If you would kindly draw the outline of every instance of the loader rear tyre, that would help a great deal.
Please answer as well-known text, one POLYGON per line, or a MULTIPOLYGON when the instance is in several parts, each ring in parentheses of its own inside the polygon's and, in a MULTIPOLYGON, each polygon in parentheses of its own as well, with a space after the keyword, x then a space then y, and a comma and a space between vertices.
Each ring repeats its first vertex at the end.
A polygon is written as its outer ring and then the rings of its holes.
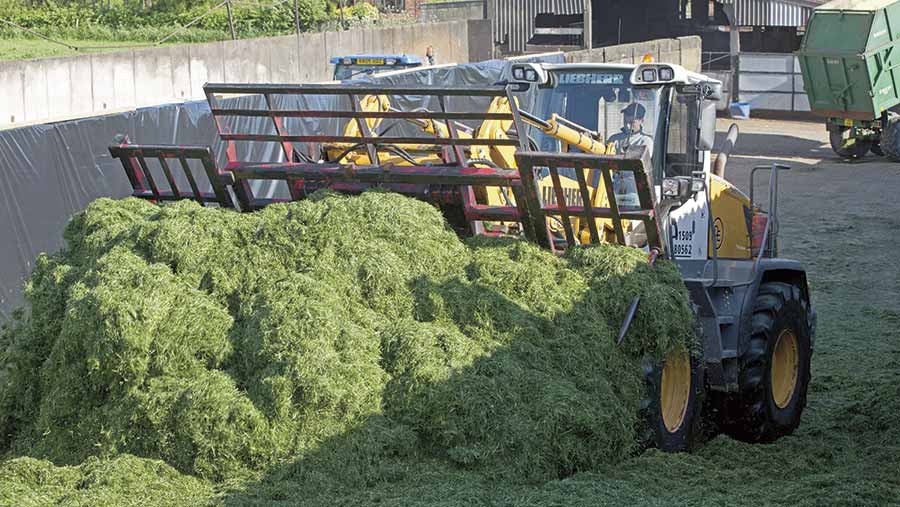
POLYGON ((848 127, 841 127, 836 131, 829 131, 829 137, 831 146, 834 152, 839 156, 843 158, 850 158, 854 159, 863 157, 871 148, 873 142, 860 140, 851 137, 851 129, 848 127))
POLYGON ((727 401, 725 432, 736 439, 749 442, 771 442, 794 431, 798 427, 806 402, 808 384, 810 379, 811 339, 807 305, 801 300, 799 288, 791 284, 769 281, 760 286, 751 322, 752 332, 748 348, 740 358, 739 393, 727 401))
POLYGON ((643 366, 647 389, 647 396, 642 404, 649 431, 648 439, 650 444, 664 451, 675 452, 690 450, 699 439, 701 435, 702 404, 704 396, 704 377, 701 361, 690 354, 687 349, 680 347, 668 353, 662 362, 644 361, 643 366))
POLYGON ((895 113, 889 113, 884 120, 879 145, 883 153, 891 160, 896 162, 900 160, 900 116, 895 113))

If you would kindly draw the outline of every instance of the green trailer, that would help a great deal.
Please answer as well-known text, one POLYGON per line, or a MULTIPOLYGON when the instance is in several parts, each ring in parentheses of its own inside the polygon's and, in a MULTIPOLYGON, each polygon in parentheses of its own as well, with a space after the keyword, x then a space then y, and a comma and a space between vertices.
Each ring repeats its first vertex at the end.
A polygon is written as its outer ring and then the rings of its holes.
POLYGON ((840 156, 851 158, 863 157, 868 151, 900 161, 900 58, 900 0, 835 0, 815 8, 808 22, 801 48, 797 53, 806 91, 812 112, 825 117, 833 149, 840 156))

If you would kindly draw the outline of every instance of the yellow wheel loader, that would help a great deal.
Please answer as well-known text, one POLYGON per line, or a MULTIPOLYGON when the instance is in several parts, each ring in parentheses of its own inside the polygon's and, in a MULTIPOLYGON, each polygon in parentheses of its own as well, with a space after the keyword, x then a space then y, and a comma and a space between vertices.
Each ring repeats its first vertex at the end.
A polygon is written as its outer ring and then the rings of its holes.
MULTIPOLYGON (((209 147, 135 145, 120 137, 109 151, 121 161, 137 197, 158 201, 193 199, 205 204, 253 211, 274 202, 301 199, 322 187, 350 194, 378 186, 435 204, 459 234, 501 234, 518 236, 555 251, 608 241, 646 251, 651 264, 661 257, 676 262, 691 297, 701 338, 700 351, 672 350, 662 362, 644 361, 648 397, 641 407, 653 431, 653 444, 667 451, 687 450, 700 435, 701 423, 707 421, 736 438, 752 442, 771 441, 795 430, 805 406, 816 317, 803 264, 778 256, 777 189, 781 165, 760 166, 753 171, 750 190, 745 194, 724 178, 728 153, 738 137, 734 127, 714 159, 715 109, 722 83, 671 64, 510 64, 506 83, 478 88, 320 85, 206 85, 205 89, 221 140, 228 144, 228 164, 218 166, 209 147), (236 144, 275 143, 283 154, 277 160, 238 160, 236 144), (231 95, 258 96, 259 108, 237 108, 226 98, 231 95), (754 184, 761 175, 768 180, 766 199, 756 199, 754 184), (258 126, 260 117, 272 122, 264 130, 234 132, 233 125, 258 126), (281 193, 259 192, 260 181, 279 184, 281 193), (334 129, 308 127, 323 119, 340 124, 334 129), (419 106, 394 109, 414 96, 419 106), (329 104, 312 110, 308 104, 329 104)), ((630 323, 641 307, 636 298, 625 313, 617 341, 627 340, 630 323)))

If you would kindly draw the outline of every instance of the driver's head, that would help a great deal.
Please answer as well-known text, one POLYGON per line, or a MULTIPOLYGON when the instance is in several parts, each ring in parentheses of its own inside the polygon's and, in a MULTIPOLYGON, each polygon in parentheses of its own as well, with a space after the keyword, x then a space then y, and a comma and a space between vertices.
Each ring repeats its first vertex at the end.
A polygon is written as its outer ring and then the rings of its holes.
POLYGON ((645 107, 638 103, 632 103, 622 110, 624 122, 624 127, 631 132, 640 132, 642 128, 642 124, 646 113, 645 107))

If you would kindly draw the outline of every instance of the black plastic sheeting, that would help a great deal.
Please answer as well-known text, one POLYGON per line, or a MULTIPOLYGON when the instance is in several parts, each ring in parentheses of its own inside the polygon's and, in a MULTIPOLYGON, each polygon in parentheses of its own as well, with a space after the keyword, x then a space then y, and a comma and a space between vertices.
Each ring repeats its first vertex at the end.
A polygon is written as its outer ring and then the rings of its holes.
MULTIPOLYGON (((0 131, 0 249, 0 320, 10 316, 13 309, 22 305, 22 289, 39 253, 57 251, 63 244, 62 233, 69 219, 95 199, 102 197, 125 198, 132 192, 120 162, 109 155, 108 148, 117 134, 126 134, 131 142, 143 144, 203 145, 212 147, 220 165, 225 163, 225 144, 220 141, 207 102, 199 101, 140 109, 118 114, 0 131)), ((504 79, 509 62, 495 60, 480 63, 433 69, 354 81, 362 83, 433 86, 488 86, 504 79)), ((238 143, 238 157, 243 160, 266 161, 282 161, 283 154, 278 143, 238 143)), ((237 131, 262 132, 271 127, 269 118, 245 118, 242 125, 230 125, 237 131)), ((427 106, 420 97, 395 98, 394 107, 410 108, 427 106)), ((300 126, 304 130, 311 129, 337 133, 338 123, 332 120, 300 126)), ((228 107, 248 107, 260 97, 238 97, 228 107)), ((254 193, 263 196, 282 192, 275 186, 268 188, 254 188, 254 193)), ((553 63, 564 62, 561 54, 533 59, 553 63)), ((484 110, 487 104, 473 103, 474 110, 484 110)), ((527 97, 521 97, 521 103, 528 104, 527 97)), ((452 109, 465 107, 457 103, 452 109)))

